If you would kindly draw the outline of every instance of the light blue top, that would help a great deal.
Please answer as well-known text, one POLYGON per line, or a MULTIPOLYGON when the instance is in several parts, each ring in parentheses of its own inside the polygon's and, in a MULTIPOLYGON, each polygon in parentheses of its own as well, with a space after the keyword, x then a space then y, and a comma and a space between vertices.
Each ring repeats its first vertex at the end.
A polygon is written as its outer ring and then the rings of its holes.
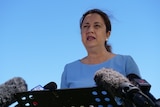
POLYGON ((140 73, 137 65, 131 56, 127 55, 115 55, 114 57, 102 63, 98 64, 85 64, 83 63, 79 60, 77 60, 71 63, 65 65, 63 75, 62 73, 61 82, 61 87, 59 88, 76 88, 91 87, 96 86, 94 79, 95 72, 100 69, 104 67, 107 68, 111 68, 119 72, 125 76, 129 75, 130 74, 135 74, 141 78, 140 73))

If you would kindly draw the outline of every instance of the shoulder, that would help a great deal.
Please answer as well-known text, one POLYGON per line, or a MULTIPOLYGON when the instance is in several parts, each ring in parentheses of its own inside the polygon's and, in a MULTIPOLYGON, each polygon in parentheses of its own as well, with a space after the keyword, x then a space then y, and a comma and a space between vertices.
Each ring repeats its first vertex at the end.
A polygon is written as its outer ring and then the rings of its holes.
POLYGON ((136 74, 137 76, 141 77, 140 74, 140 72, 138 66, 134 60, 132 56, 128 55, 118 55, 118 57, 124 60, 125 68, 126 75, 132 74, 136 74))
POLYGON ((75 61, 68 63, 64 66, 64 67, 63 75, 67 75, 65 74, 71 71, 75 71, 73 70, 77 68, 76 66, 79 64, 79 60, 75 60, 75 61))
POLYGON ((130 68, 132 66, 133 67, 137 67, 137 65, 132 56, 128 55, 116 55, 114 59, 116 61, 114 62, 120 63, 125 65, 125 66, 130 68))
POLYGON ((117 57, 122 58, 128 58, 132 56, 128 55, 116 54, 117 57))
POLYGON ((80 64, 80 60, 77 60, 70 62, 65 65, 66 66, 72 66, 79 65, 80 64))
POLYGON ((116 56, 115 54, 115 59, 121 61, 132 61, 133 60, 132 56, 128 55, 123 55, 117 54, 116 56))
POLYGON ((66 70, 73 70, 78 68, 81 64, 80 60, 76 60, 72 62, 66 64, 64 68, 66 70))

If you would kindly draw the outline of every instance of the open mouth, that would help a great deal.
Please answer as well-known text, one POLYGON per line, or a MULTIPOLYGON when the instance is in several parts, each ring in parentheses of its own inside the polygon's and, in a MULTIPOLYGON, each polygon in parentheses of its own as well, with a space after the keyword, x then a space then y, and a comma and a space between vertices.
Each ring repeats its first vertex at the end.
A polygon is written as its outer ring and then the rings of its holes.
POLYGON ((93 39, 97 39, 95 37, 91 36, 87 36, 87 40, 90 41, 95 40, 93 39))

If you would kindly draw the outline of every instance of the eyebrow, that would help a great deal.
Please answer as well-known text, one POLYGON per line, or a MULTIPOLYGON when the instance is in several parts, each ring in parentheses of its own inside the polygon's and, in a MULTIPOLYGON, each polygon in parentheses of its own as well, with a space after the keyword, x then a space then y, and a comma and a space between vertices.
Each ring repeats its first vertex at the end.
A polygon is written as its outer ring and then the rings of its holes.
POLYGON ((102 24, 100 22, 96 22, 93 24, 102 24))
MULTIPOLYGON (((94 24, 102 24, 99 22, 94 22, 94 24)), ((83 24, 90 24, 87 22, 85 23, 83 24)))

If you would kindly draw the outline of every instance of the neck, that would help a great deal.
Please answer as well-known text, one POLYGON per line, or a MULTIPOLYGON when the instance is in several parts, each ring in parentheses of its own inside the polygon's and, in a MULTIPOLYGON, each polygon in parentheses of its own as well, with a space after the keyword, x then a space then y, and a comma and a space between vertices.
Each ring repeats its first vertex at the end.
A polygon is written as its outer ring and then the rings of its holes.
POLYGON ((82 63, 89 64, 96 64, 101 63, 108 60, 114 56, 115 55, 111 53, 105 50, 105 51, 100 52, 96 52, 88 53, 88 54, 85 58, 81 60, 82 63))

